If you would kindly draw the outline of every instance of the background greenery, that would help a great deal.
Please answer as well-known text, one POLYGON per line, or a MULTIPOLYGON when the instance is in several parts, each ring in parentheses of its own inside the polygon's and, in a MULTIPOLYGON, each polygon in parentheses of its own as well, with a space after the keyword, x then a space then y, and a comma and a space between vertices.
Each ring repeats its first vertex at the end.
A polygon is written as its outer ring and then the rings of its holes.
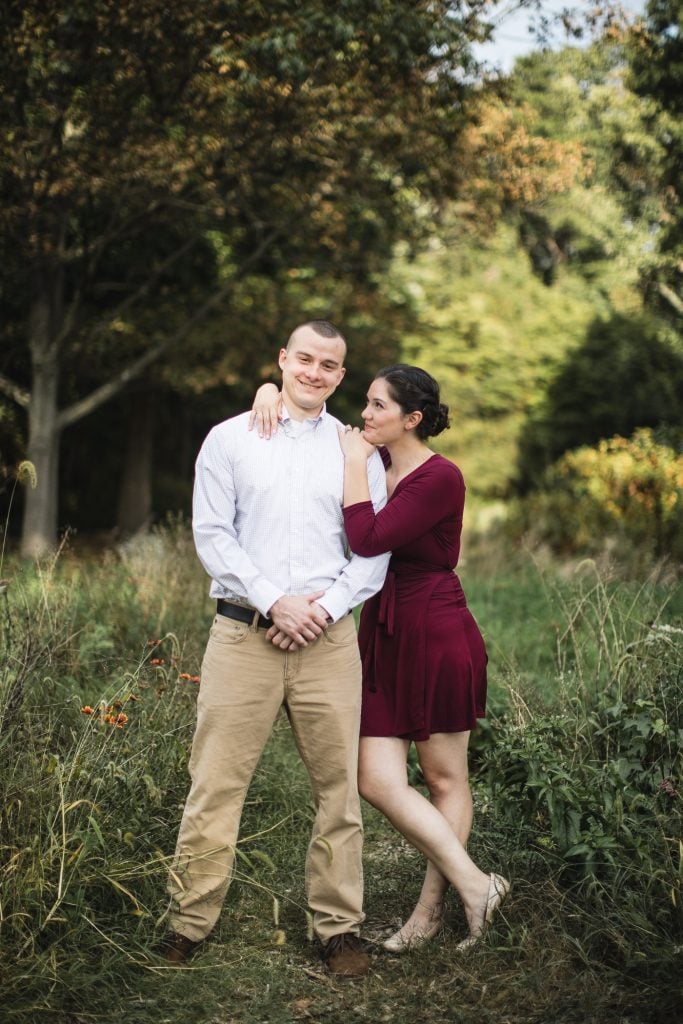
MULTIPOLYGON (((464 467, 471 496, 490 504, 548 489, 547 470, 568 451, 648 428, 678 458, 683 424, 683 347, 681 343, 681 11, 672 1, 651 0, 644 19, 629 28, 598 8, 592 12, 595 42, 520 58, 510 76, 493 78, 473 62, 471 49, 497 12, 488 3, 343 4, 332 18, 320 3, 262 5, 213 0, 196 13, 179 4, 62 3, 8 4, 3 8, 1 178, 3 347, 0 357, 0 436, 4 514, 25 555, 43 555, 66 528, 121 539, 174 511, 188 512, 194 455, 211 424, 249 405, 255 385, 276 373, 275 354, 293 326, 307 316, 337 319, 350 338, 349 373, 332 405, 341 418, 357 420, 371 372, 400 358, 433 370, 453 411, 453 428, 438 444, 464 467), (12 489, 23 457, 37 468, 37 487, 12 489)), ((580 546, 592 529, 565 523, 561 548, 580 546)), ((681 511, 679 463, 665 497, 681 511)), ((654 543, 665 554, 668 534, 654 543)))
MULTIPOLYGON (((10 1022, 264 1022, 380 1020, 669 1024, 680 1006, 682 721, 683 349, 681 342, 681 9, 673 0, 649 0, 644 19, 629 29, 608 10, 592 9, 594 43, 529 55, 504 79, 477 68, 470 52, 497 14, 496 3, 371 2, 239 3, 9 2, 0 9, 0 304, 0 517, 0 1001, 10 1022), (468 483, 467 536, 459 572, 491 653, 489 716, 473 738, 474 857, 513 878, 513 895, 485 943, 467 959, 452 952, 465 926, 455 897, 442 936, 420 953, 394 960, 375 951, 370 978, 346 989, 326 977, 309 938, 301 872, 312 814, 308 785, 284 720, 278 723, 249 793, 234 884, 216 932, 190 967, 171 971, 156 954, 166 917, 164 881, 185 796, 197 677, 211 610, 186 523, 195 453, 211 424, 247 406, 255 385, 275 373, 275 353, 297 321, 318 315, 338 320, 350 338, 349 365, 333 411, 355 421, 374 368, 401 358, 422 364, 439 378, 453 423, 436 446, 462 466, 468 483)), ((377 814, 366 808, 367 937, 372 942, 391 931, 417 895, 422 864, 377 814)))

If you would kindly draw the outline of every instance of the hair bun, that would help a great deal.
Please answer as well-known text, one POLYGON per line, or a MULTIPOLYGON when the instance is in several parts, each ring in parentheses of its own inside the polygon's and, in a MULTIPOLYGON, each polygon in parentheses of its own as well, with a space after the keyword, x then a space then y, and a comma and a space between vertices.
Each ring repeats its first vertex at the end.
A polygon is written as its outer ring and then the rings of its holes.
POLYGON ((450 426, 448 406, 442 403, 436 404, 429 403, 423 411, 423 420, 426 430, 425 436, 436 436, 442 432, 450 426))

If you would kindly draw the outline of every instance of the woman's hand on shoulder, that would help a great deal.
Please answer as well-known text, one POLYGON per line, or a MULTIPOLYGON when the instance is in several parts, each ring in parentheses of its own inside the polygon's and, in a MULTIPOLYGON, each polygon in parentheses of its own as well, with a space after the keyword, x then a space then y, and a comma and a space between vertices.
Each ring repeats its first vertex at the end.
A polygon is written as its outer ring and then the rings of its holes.
POLYGON ((256 425, 260 437, 268 439, 276 433, 282 413, 282 397, 276 385, 272 383, 265 383, 258 388, 253 403, 248 425, 249 431, 256 425))
POLYGON ((359 428, 348 425, 344 427, 338 427, 339 442, 345 457, 361 456, 368 459, 375 450, 375 446, 368 442, 359 428))

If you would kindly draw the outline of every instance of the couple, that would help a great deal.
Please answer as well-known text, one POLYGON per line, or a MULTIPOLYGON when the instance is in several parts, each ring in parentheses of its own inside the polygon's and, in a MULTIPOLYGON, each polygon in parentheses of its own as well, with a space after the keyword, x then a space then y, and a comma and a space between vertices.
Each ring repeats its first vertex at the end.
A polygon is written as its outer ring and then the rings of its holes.
MULTIPOLYGON (((312 321, 297 327, 278 356, 282 377, 282 422, 268 443, 248 428, 255 416, 246 413, 221 423, 210 432, 197 459, 192 525, 199 558, 210 576, 217 610, 204 657, 190 765, 192 784, 182 819, 170 887, 174 905, 164 953, 170 963, 184 962, 215 925, 232 873, 240 816, 249 783, 280 707, 285 706, 300 755, 310 776, 317 813, 306 863, 307 896, 329 973, 348 978, 364 976, 370 963, 358 937, 362 920, 362 824, 358 788, 429 861, 422 891, 410 919, 383 947, 401 953, 433 936, 441 924, 444 891, 453 884, 462 899, 470 931, 461 948, 475 944, 510 886, 500 875, 482 873, 464 850, 473 817, 466 765, 469 730, 484 713, 486 653, 453 568, 457 563, 465 487, 458 468, 426 447, 425 440, 447 427, 447 413, 432 377, 417 368, 400 366, 381 371, 370 387, 362 432, 341 425, 325 411, 325 402, 343 379, 346 342, 328 321, 312 321), (408 785, 406 765, 409 742, 415 742, 431 800, 408 785), (358 642, 351 609, 364 601, 358 642)), ((260 421, 269 435, 276 420, 275 401, 266 401, 260 421)))

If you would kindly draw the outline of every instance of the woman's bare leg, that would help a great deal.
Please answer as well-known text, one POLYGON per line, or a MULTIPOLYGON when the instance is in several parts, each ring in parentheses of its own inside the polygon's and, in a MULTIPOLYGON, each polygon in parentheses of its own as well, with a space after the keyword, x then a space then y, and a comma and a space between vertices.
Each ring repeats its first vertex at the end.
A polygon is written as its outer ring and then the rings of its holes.
MULTIPOLYGON (((433 734, 429 740, 416 743, 419 762, 429 791, 431 804, 436 807, 448 822, 454 834, 463 846, 467 844, 473 820, 473 803, 469 784, 467 755, 469 732, 433 734)), ((428 861, 422 888, 415 908, 396 936, 398 942, 409 942, 412 936, 432 934, 442 918, 444 897, 449 884, 447 879, 432 862, 428 861)))
MULTIPOLYGON (((406 764, 408 745, 407 741, 391 737, 361 737, 359 760, 359 788, 362 796, 383 813, 406 839, 424 854, 443 877, 456 888, 463 902, 471 934, 479 934, 483 929, 490 878, 473 863, 449 821, 439 808, 408 784, 406 764)), ((448 739, 462 734, 439 734, 443 738, 434 745, 447 750, 448 739)), ((427 769, 435 779, 437 772, 430 765, 427 769)), ((458 744, 451 742, 451 757, 458 744)), ((461 827, 469 829, 464 819, 461 827)), ((464 742, 461 738, 459 744, 461 748, 464 742)))

